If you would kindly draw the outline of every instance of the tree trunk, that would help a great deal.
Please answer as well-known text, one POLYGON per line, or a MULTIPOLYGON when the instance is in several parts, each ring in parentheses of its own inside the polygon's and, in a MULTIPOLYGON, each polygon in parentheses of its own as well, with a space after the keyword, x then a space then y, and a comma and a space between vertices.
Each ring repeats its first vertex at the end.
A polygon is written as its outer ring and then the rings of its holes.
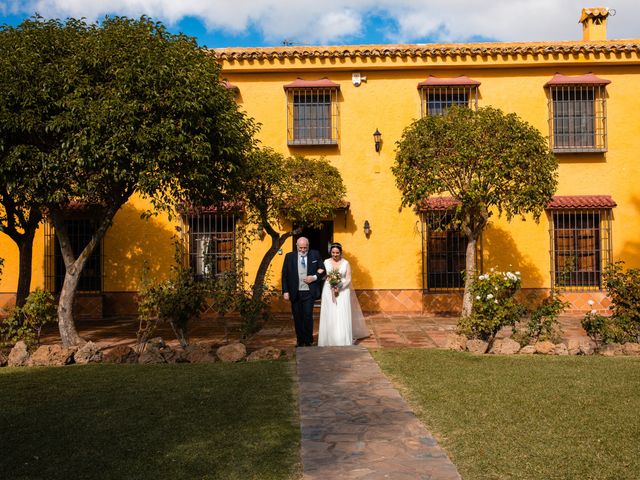
POLYGON ((16 294, 16 307, 23 307, 30 292, 31 279, 32 273, 32 264, 33 242, 35 234, 35 228, 23 231, 25 232, 20 236, 20 241, 18 242, 19 254, 19 273, 16 294))
POLYGON ((58 322, 61 339, 64 347, 75 346, 83 343, 83 339, 78 335, 74 321, 73 311, 75 295, 81 272, 85 262, 83 258, 82 262, 75 261, 72 265, 66 266, 66 270, 63 284, 59 299, 58 308, 58 322))
POLYGON ((5 205, 6 224, 3 228, 3 232, 9 236, 17 246, 19 251, 19 274, 16 295, 16 306, 20 307, 24 305, 30 292, 32 269, 32 262, 33 242, 37 228, 42 220, 42 213, 38 208, 34 207, 25 212, 15 209, 12 204, 5 205))
POLYGON ((50 213, 59 243, 66 270, 58 306, 58 321, 60 334, 63 345, 67 347, 79 345, 84 341, 78 334, 74 322, 73 309, 76 292, 82 271, 86 262, 104 235, 111 224, 116 212, 124 202, 113 204, 100 212, 100 216, 96 218, 99 224, 91 239, 81 253, 76 258, 70 243, 64 220, 63 210, 52 209, 50 213))
POLYGON ((287 232, 280 236, 274 229, 267 225, 265 229, 270 235, 272 242, 270 247, 265 254, 257 271, 253 287, 253 294, 252 296, 253 300, 257 300, 263 293, 265 279, 270 265, 273 259, 285 242, 294 232, 287 232))
POLYGON ((471 289, 475 281, 476 269, 476 247, 477 239, 469 235, 466 250, 466 258, 465 281, 462 311, 462 317, 466 317, 470 315, 472 310, 473 301, 471 297, 471 289))

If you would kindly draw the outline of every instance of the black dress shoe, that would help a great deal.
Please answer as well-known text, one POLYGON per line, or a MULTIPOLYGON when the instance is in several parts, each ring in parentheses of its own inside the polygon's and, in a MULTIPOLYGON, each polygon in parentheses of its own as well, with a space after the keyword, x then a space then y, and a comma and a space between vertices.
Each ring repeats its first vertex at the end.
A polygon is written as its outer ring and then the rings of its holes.
POLYGON ((313 344, 311 343, 305 343, 304 346, 309 347, 313 346, 313 344))

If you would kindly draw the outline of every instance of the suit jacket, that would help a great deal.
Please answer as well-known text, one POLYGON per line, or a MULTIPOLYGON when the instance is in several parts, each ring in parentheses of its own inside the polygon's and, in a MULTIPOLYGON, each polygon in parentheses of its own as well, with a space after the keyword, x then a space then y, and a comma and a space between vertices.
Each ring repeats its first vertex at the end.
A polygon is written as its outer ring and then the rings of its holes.
MULTIPOLYGON (((286 254, 283 265, 282 272, 282 289, 283 293, 289 293, 290 301, 296 301, 298 297, 299 278, 298 275, 298 252, 294 251, 286 254)), ((327 272, 318 273, 317 270, 320 269, 324 270, 324 265, 321 257, 318 251, 314 250, 309 250, 307 254, 307 275, 317 275, 317 280, 309 284, 309 289, 314 299, 320 298, 321 292, 322 281, 327 272)))

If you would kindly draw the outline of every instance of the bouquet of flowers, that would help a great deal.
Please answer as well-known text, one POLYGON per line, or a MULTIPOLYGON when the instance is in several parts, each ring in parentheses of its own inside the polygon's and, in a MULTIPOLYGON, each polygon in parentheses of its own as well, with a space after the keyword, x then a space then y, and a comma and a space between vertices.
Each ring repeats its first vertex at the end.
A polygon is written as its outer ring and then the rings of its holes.
POLYGON ((338 292, 336 287, 338 287, 342 281, 342 277, 339 271, 340 270, 332 270, 327 273, 327 280, 332 288, 335 296, 338 296, 338 292))

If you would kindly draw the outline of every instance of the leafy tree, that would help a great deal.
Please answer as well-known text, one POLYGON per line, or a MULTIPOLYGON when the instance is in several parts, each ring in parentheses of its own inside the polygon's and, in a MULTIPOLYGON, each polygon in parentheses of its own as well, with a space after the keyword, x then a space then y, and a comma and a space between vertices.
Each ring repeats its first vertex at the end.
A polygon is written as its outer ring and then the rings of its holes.
POLYGON ((271 239, 271 243, 258 268, 253 286, 253 299, 257 301, 264 291, 265 278, 272 260, 288 238, 297 233, 293 226, 319 226, 323 220, 331 217, 335 208, 339 207, 346 192, 340 173, 325 159, 310 159, 300 156, 286 157, 269 149, 255 150, 244 173, 246 210, 248 221, 261 226, 271 239))
POLYGON ((417 205, 430 196, 451 195, 458 203, 448 226, 459 225, 468 239, 463 307, 463 316, 469 316, 472 306, 471 287, 476 277, 475 249, 477 241, 493 213, 504 214, 508 220, 517 215, 531 214, 537 222, 557 187, 557 160, 549 150, 547 142, 540 132, 514 114, 505 114, 497 109, 489 107, 473 110, 461 107, 452 107, 445 115, 427 116, 414 122, 405 129, 398 146, 393 172, 402 195, 402 206, 417 205))
POLYGON ((58 307, 60 334, 65 346, 80 343, 73 319, 73 300, 84 264, 109 227, 117 211, 135 193, 150 199, 156 209, 169 209, 177 201, 189 201, 195 204, 217 203, 240 185, 235 181, 253 144, 254 124, 238 111, 233 95, 219 83, 220 68, 213 57, 198 47, 193 38, 168 33, 163 25, 144 17, 137 20, 115 17, 106 19, 99 25, 71 19, 66 21, 31 19, 14 28, 4 26, 1 34, 11 36, 15 48, 3 53, 11 56, 11 64, 20 64, 34 52, 47 67, 52 80, 44 83, 27 84, 7 110, 9 117, 21 108, 49 108, 34 123, 43 122, 45 126, 34 126, 31 122, 16 120, 20 140, 13 148, 18 162, 30 157, 20 153, 29 150, 41 163, 41 172, 46 181, 39 186, 39 195, 58 237, 66 270, 58 307), (96 229, 85 249, 76 255, 72 250, 65 222, 68 206, 75 201, 92 206, 96 229), (40 131, 54 133, 41 138, 40 131), (36 89, 45 89, 37 97, 36 89))
POLYGON ((23 28, 0 27, 0 131, 0 230, 16 243, 19 253, 19 272, 16 296, 16 306, 23 306, 30 290, 33 239, 41 220, 48 179, 44 164, 53 144, 61 142, 60 132, 49 121, 62 111, 60 102, 65 93, 64 77, 58 74, 65 58, 73 53, 72 47, 78 31, 70 26, 63 32, 53 35, 58 26, 56 22, 42 22, 37 17, 38 29, 30 28, 30 22, 23 24, 23 28))

